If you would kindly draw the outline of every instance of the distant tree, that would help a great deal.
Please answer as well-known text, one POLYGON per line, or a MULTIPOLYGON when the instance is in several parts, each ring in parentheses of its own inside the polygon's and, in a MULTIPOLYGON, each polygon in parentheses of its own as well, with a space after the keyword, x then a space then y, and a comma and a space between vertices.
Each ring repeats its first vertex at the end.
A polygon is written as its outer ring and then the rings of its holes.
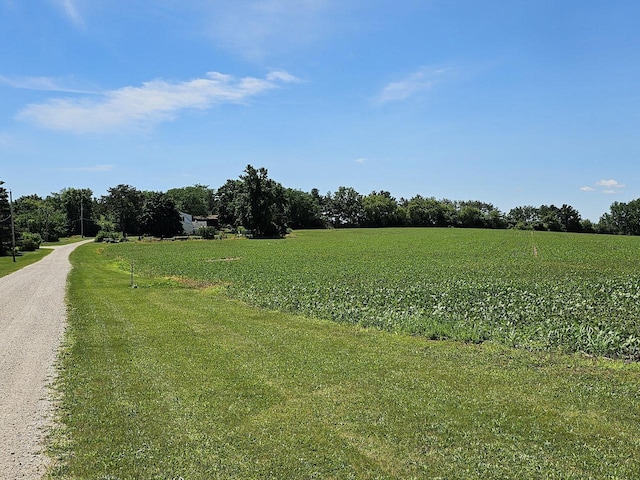
POLYGON ((253 231, 254 237, 263 238, 272 238, 284 236, 287 227, 286 210, 286 200, 284 189, 281 184, 269 178, 267 168, 256 169, 249 164, 245 170, 245 174, 239 177, 242 183, 237 205, 238 209, 238 219, 243 226, 253 231))
POLYGON ((194 216, 206 216, 213 212, 211 208, 213 202, 212 198, 215 192, 207 186, 198 184, 191 186, 171 189, 166 192, 168 196, 172 198, 176 205, 179 211, 188 213, 194 216))
POLYGON ((470 228, 480 228, 484 226, 483 215, 479 208, 471 205, 465 205, 460 208, 458 215, 458 219, 460 226, 470 228))
POLYGON ((578 211, 571 206, 566 204, 563 204, 558 211, 558 219, 562 227, 563 231, 570 232, 578 232, 582 231, 582 220, 580 215, 578 211))
POLYGON ((326 226, 322 214, 322 208, 317 196, 299 190, 287 188, 285 192, 287 208, 288 227, 295 229, 302 229, 323 228, 326 226))
POLYGON ((331 199, 329 208, 331 221, 334 227, 357 227, 361 225, 364 218, 364 210, 362 202, 363 196, 351 187, 340 186, 333 196, 328 195, 331 199))
POLYGON ((640 235, 640 198, 627 203, 621 202, 614 202, 610 207, 610 212, 606 214, 600 219, 599 230, 605 233, 611 233, 627 235, 640 235))
POLYGON ((539 222, 540 218, 538 208, 531 206, 522 206, 513 208, 507 213, 507 222, 509 227, 523 229, 533 229, 535 224, 539 222))
POLYGON ((542 205, 538 208, 540 219, 541 225, 539 224, 541 230, 555 231, 558 232, 563 231, 563 226, 561 222, 560 213, 560 209, 554 205, 546 206, 548 205, 542 205))
POLYGON ((581 221, 581 225, 580 230, 581 231, 585 233, 597 233, 597 225, 595 225, 592 221, 588 219, 585 219, 581 221))
POLYGON ((417 195, 407 201, 406 208, 410 225, 418 227, 433 227, 437 226, 442 227, 448 224, 447 214, 445 205, 432 197, 424 199, 421 195, 417 195))
POLYGON ((395 198, 393 198, 389 192, 385 191, 375 192, 375 191, 362 199, 363 216, 362 225, 370 227, 387 227, 400 225, 398 210, 398 204, 395 198))
POLYGON ((141 229, 140 220, 142 213, 144 199, 144 195, 134 187, 127 185, 122 184, 108 189, 108 195, 102 197, 105 211, 113 220, 118 226, 123 235, 129 234, 141 234, 141 229))
POLYGON ((180 215, 172 198, 167 194, 160 192, 153 192, 146 197, 142 210, 141 221, 142 228, 144 233, 157 237, 172 236, 178 234, 183 233, 183 229, 180 218, 180 215))
POLYGON ((458 208, 458 221, 459 225, 464 227, 485 228, 506 228, 507 224, 503 214, 493 204, 475 200, 465 201, 457 202, 458 208))
POLYGON ((57 201, 50 197, 43 199, 37 195, 22 196, 14 202, 14 210, 16 230, 21 233, 26 232, 39 235, 45 241, 56 241, 62 236, 67 235, 67 217, 57 201))
POLYGON ((75 188, 65 188, 60 192, 59 197, 60 203, 66 215, 67 235, 79 235, 82 233, 89 236, 93 236, 97 231, 97 227, 94 216, 94 205, 95 203, 92 190, 87 188, 83 189, 75 188))
POLYGON ((243 187, 243 181, 236 179, 230 179, 217 190, 216 199, 217 197, 217 210, 213 210, 218 214, 220 224, 236 227, 240 225, 239 216, 240 207, 239 206, 242 200, 241 195, 243 187))

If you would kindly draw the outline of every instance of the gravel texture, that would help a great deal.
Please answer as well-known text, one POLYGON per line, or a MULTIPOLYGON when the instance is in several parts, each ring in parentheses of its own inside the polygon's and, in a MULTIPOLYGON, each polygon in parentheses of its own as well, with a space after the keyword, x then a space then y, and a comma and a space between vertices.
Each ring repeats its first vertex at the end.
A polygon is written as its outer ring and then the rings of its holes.
POLYGON ((71 267, 67 256, 81 243, 54 247, 53 252, 38 262, 4 277, 0 277, 0 479, 40 479, 46 472, 48 461, 44 453, 44 442, 47 430, 51 425, 53 409, 49 387, 55 375, 55 362, 65 329, 66 313, 65 293, 67 276, 71 267))

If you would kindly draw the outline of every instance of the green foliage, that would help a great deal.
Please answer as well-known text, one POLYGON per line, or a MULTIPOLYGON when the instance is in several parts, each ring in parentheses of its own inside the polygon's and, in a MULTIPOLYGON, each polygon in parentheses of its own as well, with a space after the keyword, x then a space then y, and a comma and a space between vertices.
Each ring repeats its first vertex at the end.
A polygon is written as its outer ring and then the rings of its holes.
POLYGON ((68 230, 67 225, 67 218, 64 211, 57 200, 53 197, 48 197, 43 199, 36 195, 19 197, 15 202, 14 208, 16 229, 21 231, 39 234, 44 241, 57 241, 60 237, 65 236, 68 230))
POLYGON ((287 210, 288 226, 294 229, 303 229, 324 228, 326 224, 325 220, 322 216, 322 208, 320 203, 318 197, 300 190, 290 189, 285 190, 287 210))
POLYGON ((129 234, 142 234, 140 220, 143 212, 144 198, 144 194, 134 187, 127 185, 121 184, 108 189, 108 195, 102 198, 102 203, 107 214, 116 224, 123 235, 129 234))
POLYGON ((627 203, 621 202, 614 202, 610 208, 610 213, 603 215, 600 221, 602 231, 606 233, 612 233, 628 235, 640 235, 640 198, 627 203))
POLYGON ((96 233, 94 241, 96 242, 115 243, 124 242, 126 238, 121 232, 107 231, 101 230, 96 233))
POLYGON ((204 185, 195 184, 197 185, 185 187, 169 189, 166 193, 174 202, 177 209, 181 212, 187 213, 193 216, 206 216, 213 212, 215 205, 215 191, 204 185))
POLYGON ((173 200, 169 195, 159 192, 151 192, 145 199, 140 219, 142 232, 156 237, 173 236, 184 232, 180 219, 180 215, 173 200))
POLYGON ((256 169, 249 164, 245 170, 245 175, 240 177, 241 183, 240 191, 237 197, 236 214, 238 223, 253 231, 254 238, 275 238, 284 236, 286 232, 286 202, 284 190, 281 184, 269 178, 266 168, 256 169))
POLYGON ((215 239, 217 232, 217 230, 213 227, 200 227, 195 234, 200 236, 205 239, 215 239))
POLYGON ((334 227, 356 227, 361 225, 365 214, 362 202, 363 198, 356 190, 351 187, 340 186, 333 196, 330 196, 329 209, 329 215, 331 222, 334 227))
POLYGON ((21 251, 33 251, 38 250, 42 242, 41 236, 37 233, 23 232, 17 242, 17 244, 21 251))
POLYGON ((593 354, 640 359, 640 286, 638 250, 640 239, 633 237, 574 235, 511 230, 421 229, 386 229, 382 230, 344 230, 298 232, 285 242, 220 242, 214 252, 196 243, 187 247, 158 245, 142 249, 127 245, 119 254, 134 258, 139 268, 161 275, 183 276, 214 283, 224 283, 232 295, 262 307, 295 312, 325 319, 409 333, 435 339, 448 338, 474 342, 489 340, 536 350, 582 351, 593 354), (217 262, 215 258, 242 258, 233 262, 217 262))
POLYGON ((362 205, 364 213, 363 225, 369 227, 381 227, 400 226, 401 224, 398 212, 398 205, 396 199, 392 197, 390 193, 385 191, 375 192, 375 191, 362 199, 362 205))

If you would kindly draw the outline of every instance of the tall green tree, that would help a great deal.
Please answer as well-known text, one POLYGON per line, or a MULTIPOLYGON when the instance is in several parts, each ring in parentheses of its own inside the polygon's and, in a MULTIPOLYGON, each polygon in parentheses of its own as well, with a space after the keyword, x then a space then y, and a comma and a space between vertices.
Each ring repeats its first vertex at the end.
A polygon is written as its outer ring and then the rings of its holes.
POLYGON ((610 212, 604 215, 600 220, 600 230, 604 233, 613 233, 627 235, 640 235, 640 198, 627 203, 615 201, 610 207, 610 212))
POLYGON ((261 238, 272 238, 284 236, 287 227, 286 208, 286 199, 284 189, 281 184, 269 178, 267 168, 256 169, 249 164, 245 170, 245 174, 239 177, 242 182, 238 205, 238 219, 244 227, 252 229, 254 236, 261 238))
POLYGON ((364 226, 373 227, 383 227, 398 226, 400 223, 398 212, 398 204, 395 198, 393 198, 389 192, 385 191, 375 192, 375 191, 362 199, 362 205, 364 213, 364 217, 362 222, 364 226))
POLYGON ((37 195, 22 196, 14 202, 14 210, 16 230, 21 233, 26 232, 35 234, 39 234, 44 241, 56 241, 61 237, 67 235, 67 218, 65 213, 61 208, 58 202, 51 197, 43 199, 37 195))
POLYGON ((183 233, 183 228, 181 222, 179 213, 175 203, 169 195, 161 192, 153 192, 146 196, 141 215, 141 226, 144 233, 157 237, 172 236, 178 234, 183 233))
POLYGON ((322 215, 322 208, 316 196, 302 191, 289 188, 285 190, 287 209, 288 226, 294 229, 306 229, 321 228, 325 227, 325 222, 322 215))
POLYGON ((206 216, 212 212, 213 199, 215 191, 204 185, 195 184, 197 185, 171 189, 166 192, 168 196, 172 198, 180 212, 188 213, 194 216, 206 216))
POLYGON ((123 235, 132 234, 136 235, 141 233, 141 219, 144 200, 144 196, 142 192, 129 185, 120 184, 120 185, 108 189, 108 195, 102 197, 104 208, 108 215, 118 226, 123 235))
POLYGON ((240 225, 239 214, 240 209, 239 205, 242 200, 243 181, 238 179, 228 179, 217 191, 216 197, 217 203, 217 209, 213 212, 218 214, 220 224, 236 227, 240 225))
POLYGON ((60 192, 59 197, 61 205, 65 212, 67 225, 67 232, 68 236, 84 234, 92 237, 97 231, 97 226, 95 220, 93 191, 88 188, 65 188, 60 192))
POLYGON ((330 214, 331 222, 334 227, 357 227, 361 225, 364 218, 363 197, 353 187, 348 187, 340 186, 332 197, 329 193, 330 201, 330 214))

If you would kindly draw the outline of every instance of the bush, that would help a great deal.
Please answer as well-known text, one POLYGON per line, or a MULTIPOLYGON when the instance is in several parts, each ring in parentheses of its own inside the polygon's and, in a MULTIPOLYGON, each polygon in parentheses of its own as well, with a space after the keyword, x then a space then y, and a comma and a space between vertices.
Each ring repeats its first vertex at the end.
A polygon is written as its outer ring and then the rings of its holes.
POLYGON ((121 232, 116 232, 99 230, 95 237, 95 242, 114 243, 118 243, 126 240, 121 232))
POLYGON ((213 227, 208 226, 206 227, 201 227, 197 230, 196 234, 200 236, 205 239, 215 239, 216 234, 217 232, 215 228, 213 227))
POLYGON ((19 241, 18 240, 18 245, 21 251, 33 251, 38 250, 42 242, 41 236, 37 233, 23 232, 19 241))

